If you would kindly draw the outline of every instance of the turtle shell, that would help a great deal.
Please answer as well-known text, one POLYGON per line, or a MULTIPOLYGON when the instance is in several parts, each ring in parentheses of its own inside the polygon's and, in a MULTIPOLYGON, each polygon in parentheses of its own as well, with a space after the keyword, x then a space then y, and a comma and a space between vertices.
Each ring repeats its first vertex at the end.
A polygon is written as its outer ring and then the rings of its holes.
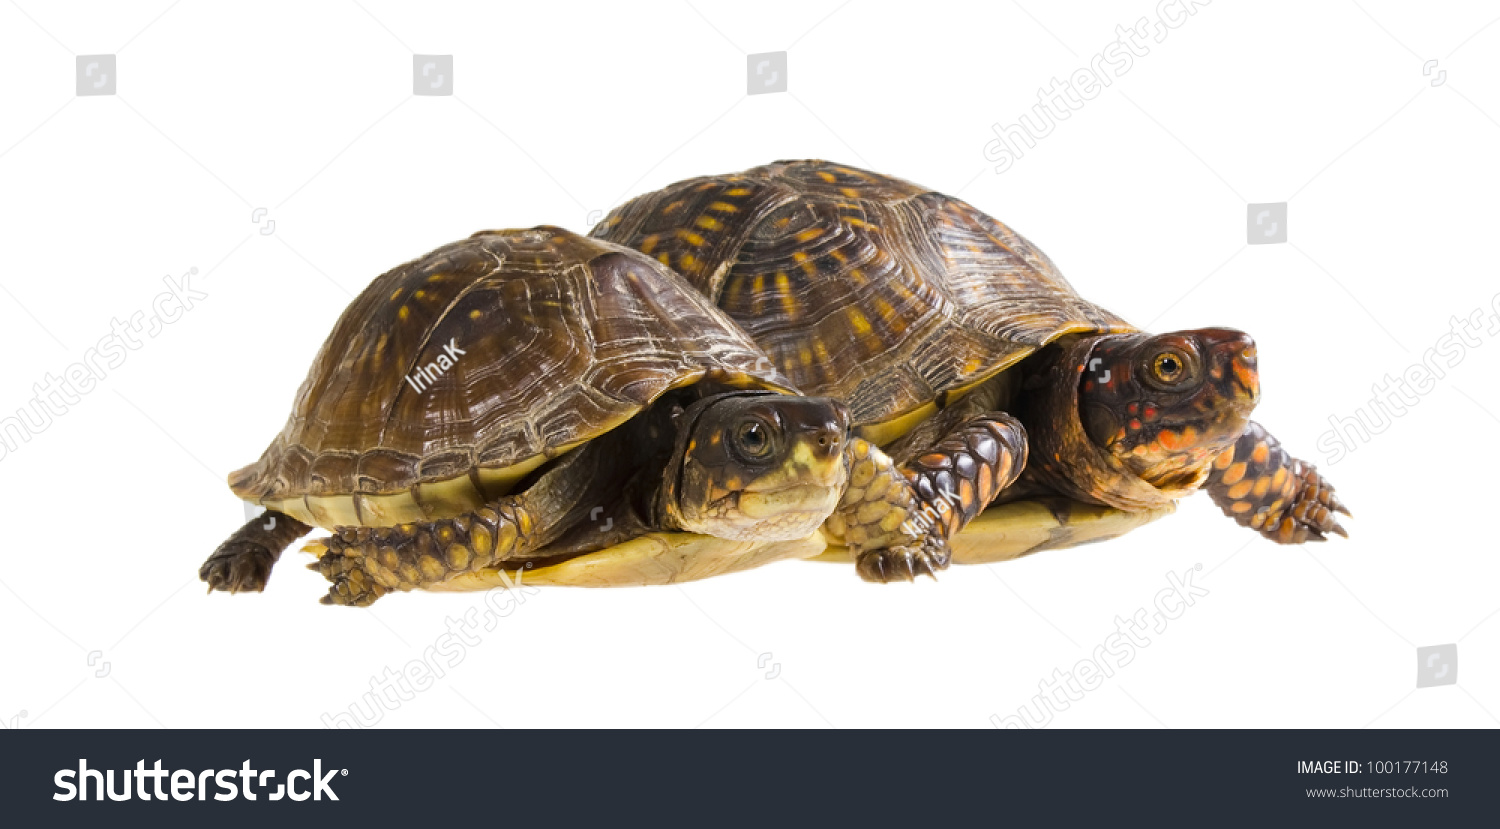
POLYGON ((675 269, 738 322, 803 393, 832 396, 847 402, 865 435, 884 445, 954 396, 1003 372, 1041 347, 1067 334, 1134 332, 1126 321, 1078 296, 1050 259, 1020 235, 965 202, 898 179, 824 161, 782 161, 736 174, 691 179, 632 200, 613 211, 591 234, 632 247, 675 269))
POLYGON ((531 230, 486 231, 436 250, 377 278, 345 310, 314 361, 285 426, 257 462, 230 475, 230 486, 237 496, 322 527, 380 526, 459 515, 499 496, 539 465, 625 422, 667 391, 707 380, 729 386, 789 390, 791 385, 727 316, 668 269, 638 252, 545 225, 531 230))

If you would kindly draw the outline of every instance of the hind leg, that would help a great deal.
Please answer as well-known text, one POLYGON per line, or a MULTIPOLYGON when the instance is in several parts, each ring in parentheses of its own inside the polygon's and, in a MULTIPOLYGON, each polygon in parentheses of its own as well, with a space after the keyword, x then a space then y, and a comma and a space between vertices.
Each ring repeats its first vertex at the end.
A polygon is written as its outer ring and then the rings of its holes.
POLYGON ((311 530, 310 526, 279 512, 268 511, 248 522, 215 550, 201 566, 199 572, 200 579, 208 584, 209 591, 222 590, 233 593, 263 590, 272 567, 286 547, 311 530))

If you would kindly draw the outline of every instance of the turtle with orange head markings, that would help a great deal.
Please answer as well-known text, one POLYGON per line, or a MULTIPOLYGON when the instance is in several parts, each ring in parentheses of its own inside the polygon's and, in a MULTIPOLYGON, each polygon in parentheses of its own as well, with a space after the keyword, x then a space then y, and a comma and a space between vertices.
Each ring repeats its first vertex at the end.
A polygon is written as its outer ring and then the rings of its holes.
MULTIPOLYGON (((860 574, 873 581, 905 580, 959 562, 984 562, 1114 537, 1173 511, 1177 500, 1203 488, 1236 521, 1279 543, 1299 543, 1344 533, 1334 513, 1348 513, 1315 468, 1290 456, 1250 416, 1260 394, 1254 342, 1241 332, 1216 327, 1152 336, 1078 295, 1045 254, 1008 227, 957 199, 893 177, 824 161, 782 161, 736 173, 687 180, 637 198, 612 211, 591 234, 641 251, 677 271, 736 320, 801 392, 845 401, 859 434, 893 456, 930 511, 933 557, 912 559, 876 549, 857 553, 860 574)), ((837 511, 824 528, 835 540, 846 530, 837 511)))
POLYGON ((1128 509, 1146 509, 1205 487, 1227 515, 1281 544, 1323 540, 1328 533, 1347 535, 1333 513, 1347 512, 1326 480, 1309 464, 1291 457, 1263 427, 1249 419, 1260 395, 1255 343, 1247 334, 1231 329, 1210 328, 1153 336, 1142 334, 1085 338, 1058 349, 1049 374, 1033 375, 1017 406, 1026 422, 1058 423, 1061 427, 1035 429, 1033 461, 1020 485, 1007 496, 1016 498, 1029 486, 1032 492, 1051 492, 1128 509))

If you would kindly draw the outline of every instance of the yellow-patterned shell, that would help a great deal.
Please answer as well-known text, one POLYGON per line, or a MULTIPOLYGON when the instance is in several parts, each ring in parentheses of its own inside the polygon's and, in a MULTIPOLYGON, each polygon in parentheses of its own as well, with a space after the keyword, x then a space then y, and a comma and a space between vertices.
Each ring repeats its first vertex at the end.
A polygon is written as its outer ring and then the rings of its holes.
POLYGON ((234 494, 318 526, 384 526, 453 516, 478 508, 547 460, 615 428, 667 391, 708 379, 728 386, 791 389, 790 381, 767 365, 763 354, 727 316, 670 270, 639 252, 546 225, 528 230, 487 231, 448 245, 376 278, 346 309, 312 364, 284 428, 257 462, 230 475, 234 494))
POLYGON ((1047 256, 1014 231, 962 201, 895 178, 825 161, 782 161, 736 174, 692 179, 640 197, 615 209, 592 234, 646 252, 677 270, 739 323, 803 393, 838 397, 849 404, 858 425, 886 424, 888 433, 903 431, 949 394, 960 393, 1014 365, 1040 347, 1066 334, 1131 332, 1132 325, 1078 296, 1047 256))

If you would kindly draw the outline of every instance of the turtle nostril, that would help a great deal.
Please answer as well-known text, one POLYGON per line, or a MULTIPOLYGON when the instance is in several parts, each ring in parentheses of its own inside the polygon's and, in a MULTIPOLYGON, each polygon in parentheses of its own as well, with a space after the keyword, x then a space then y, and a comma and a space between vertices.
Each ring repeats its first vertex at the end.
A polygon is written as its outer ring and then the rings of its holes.
POLYGON ((813 441, 818 449, 818 454, 825 456, 834 455, 840 446, 843 430, 831 427, 825 427, 817 431, 813 437, 813 441))

